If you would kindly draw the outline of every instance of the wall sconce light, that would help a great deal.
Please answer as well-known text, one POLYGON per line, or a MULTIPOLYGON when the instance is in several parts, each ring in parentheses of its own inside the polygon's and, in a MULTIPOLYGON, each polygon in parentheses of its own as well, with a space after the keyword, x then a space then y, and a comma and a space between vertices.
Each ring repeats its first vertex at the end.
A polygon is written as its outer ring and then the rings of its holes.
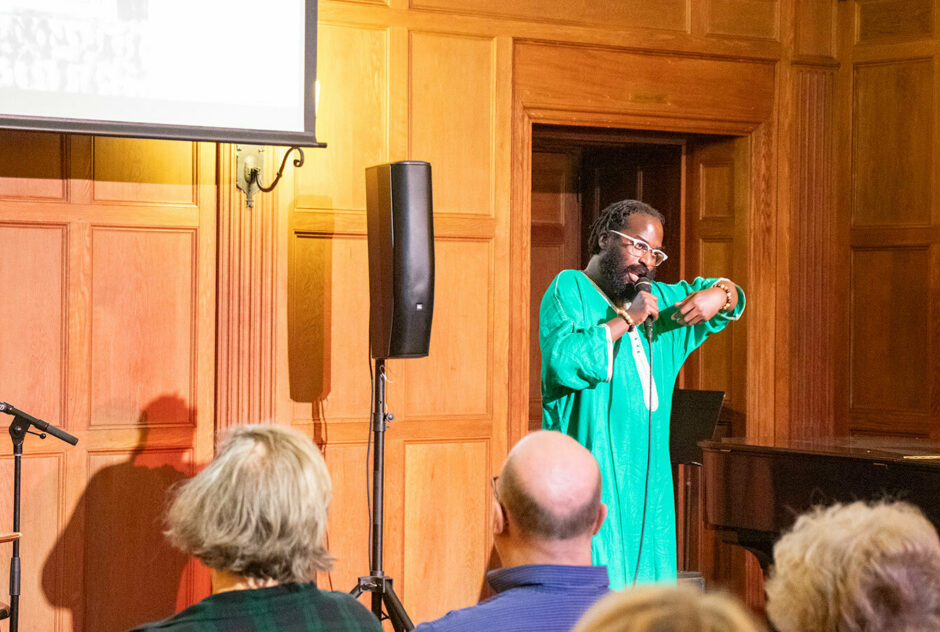
POLYGON ((299 156, 293 160, 294 167, 301 167, 304 163, 304 154, 301 148, 296 146, 290 147, 284 155, 280 166, 274 179, 268 187, 262 184, 263 147, 255 145, 236 145, 236 186, 245 193, 247 206, 253 208, 253 195, 258 192, 271 192, 277 185, 283 174, 289 156, 295 149, 299 156))

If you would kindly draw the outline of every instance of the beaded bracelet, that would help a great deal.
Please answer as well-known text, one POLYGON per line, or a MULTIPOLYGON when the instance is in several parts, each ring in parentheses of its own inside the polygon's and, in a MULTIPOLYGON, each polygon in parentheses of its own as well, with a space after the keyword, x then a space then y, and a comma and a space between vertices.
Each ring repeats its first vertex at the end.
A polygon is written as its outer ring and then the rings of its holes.
POLYGON ((712 287, 716 287, 725 292, 726 298, 724 305, 720 308, 719 312, 726 312, 730 310, 732 303, 732 292, 731 288, 726 285, 723 280, 720 280, 714 283, 712 287))
POLYGON ((629 314, 625 309, 614 307, 615 310, 618 316, 619 316, 627 323, 628 331, 633 329, 635 327, 635 323, 632 318, 629 314))

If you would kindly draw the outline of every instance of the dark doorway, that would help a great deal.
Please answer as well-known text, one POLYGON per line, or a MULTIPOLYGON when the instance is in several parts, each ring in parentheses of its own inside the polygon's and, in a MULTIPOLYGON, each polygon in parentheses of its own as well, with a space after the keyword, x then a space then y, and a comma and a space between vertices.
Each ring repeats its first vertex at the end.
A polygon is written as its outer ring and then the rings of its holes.
POLYGON ((533 130, 532 185, 530 357, 530 430, 541 426, 540 357, 538 341, 538 309, 544 292, 556 274, 564 269, 583 269, 591 256, 589 237, 591 226, 601 210, 611 203, 623 199, 636 199, 646 202, 664 214, 666 220, 663 249, 670 257, 657 272, 656 279, 673 283, 682 277, 682 223, 683 169, 686 139, 678 135, 658 134, 550 126, 536 126, 533 130))
MULTIPOLYGON (((554 277, 563 269, 583 269, 590 258, 589 233, 593 222, 603 208, 616 200, 631 198, 649 203, 665 215, 663 248, 670 257, 657 272, 656 280, 670 283, 699 276, 729 278, 747 288, 747 261, 749 185, 749 137, 535 125, 532 136, 529 382, 529 430, 541 428, 541 357, 538 339, 538 315, 543 294, 554 277)), ((745 433, 746 330, 739 325, 714 337, 689 357, 680 374, 676 387, 725 392, 725 402, 720 423, 728 435, 745 433)), ((710 585, 729 587, 730 578, 744 576, 731 570, 744 556, 720 543, 704 526, 700 475, 693 467, 688 486, 678 491, 679 542, 689 542, 679 550, 680 568, 703 571, 710 585)))
MULTIPOLYGON (((748 138, 742 137, 535 125, 532 144, 529 379, 529 429, 541 426, 540 353, 538 342, 538 311, 544 292, 556 274, 565 269, 583 269, 590 258, 589 233, 593 221, 604 207, 614 201, 630 198, 645 201, 663 213, 665 219, 663 248, 670 257, 657 271, 656 280, 671 283, 700 276, 727 277, 746 288, 747 272, 748 138)), ((744 330, 737 327, 694 353, 681 371, 678 387, 725 391, 725 419, 731 433, 743 434, 746 353, 744 330)))
POLYGON ((648 203, 665 215, 667 229, 664 234, 663 250, 671 256, 656 272, 657 281, 675 282, 679 280, 680 245, 681 203, 683 146, 679 144, 654 144, 631 143, 612 147, 587 146, 583 149, 581 172, 581 227, 582 243, 580 268, 584 268, 591 256, 589 238, 591 227, 601 211, 611 203, 625 199, 635 199, 648 203))

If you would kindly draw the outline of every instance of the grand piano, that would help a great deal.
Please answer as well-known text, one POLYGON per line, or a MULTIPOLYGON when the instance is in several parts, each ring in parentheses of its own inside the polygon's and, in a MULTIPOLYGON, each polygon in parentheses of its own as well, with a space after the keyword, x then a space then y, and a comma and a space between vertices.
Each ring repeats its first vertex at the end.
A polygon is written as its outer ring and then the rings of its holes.
POLYGON ((797 516, 815 505, 888 498, 907 501, 920 507, 930 521, 940 530, 940 444, 902 439, 843 438, 823 440, 779 442, 769 445, 738 438, 728 438, 721 441, 702 441, 705 514, 706 522, 716 529, 724 541, 742 546, 754 553, 766 574, 772 560, 772 548, 778 537, 793 524, 797 516))

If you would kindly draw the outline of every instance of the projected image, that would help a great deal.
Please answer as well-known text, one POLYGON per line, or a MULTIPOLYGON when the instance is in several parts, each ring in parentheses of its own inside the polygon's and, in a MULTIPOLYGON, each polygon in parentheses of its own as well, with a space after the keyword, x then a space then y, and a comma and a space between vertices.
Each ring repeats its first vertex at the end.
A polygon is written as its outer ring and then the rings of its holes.
POLYGON ((305 68, 305 0, 280 0, 260 7, 252 0, 5 0, 0 7, 0 116, 41 117, 103 121, 304 132, 305 68))
POLYGON ((141 81, 144 76, 141 52, 141 26, 147 15, 148 0, 127 0, 116 4, 112 16, 101 15, 102 3, 77 1, 69 7, 71 15, 37 10, 43 3, 24 3, 18 12, 0 13, 0 88, 14 88, 20 90, 118 96, 138 96, 141 92, 141 81), (99 16, 92 12, 99 9, 99 16))

